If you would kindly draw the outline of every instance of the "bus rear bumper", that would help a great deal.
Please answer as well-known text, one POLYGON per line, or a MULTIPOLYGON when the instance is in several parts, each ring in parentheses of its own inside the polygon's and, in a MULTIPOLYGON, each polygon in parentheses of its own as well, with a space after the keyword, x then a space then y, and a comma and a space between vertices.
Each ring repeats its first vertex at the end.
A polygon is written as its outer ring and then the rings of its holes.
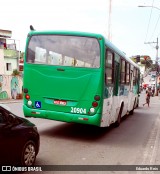
POLYGON ((101 116, 101 114, 96 114, 92 116, 87 115, 77 114, 68 113, 52 111, 44 110, 35 109, 29 108, 25 105, 23 105, 23 108, 24 116, 27 117, 43 118, 47 119, 60 121, 65 122, 71 122, 84 124, 88 124, 98 126, 100 126, 101 116))

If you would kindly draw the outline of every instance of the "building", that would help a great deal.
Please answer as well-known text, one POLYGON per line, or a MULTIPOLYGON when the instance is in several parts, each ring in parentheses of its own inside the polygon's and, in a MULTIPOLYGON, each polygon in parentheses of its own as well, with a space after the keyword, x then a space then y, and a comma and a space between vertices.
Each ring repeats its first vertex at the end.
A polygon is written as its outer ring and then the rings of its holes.
MULTIPOLYGON (((11 99, 9 98, 17 99, 20 94, 22 94, 22 78, 21 76, 17 76, 14 74, 12 73, 15 71, 19 71, 20 51, 21 50, 17 50, 16 40, 11 38, 12 36, 12 31, 8 30, 4 30, 0 29, 0 100, 3 99, 11 99)), ((21 69, 23 69, 22 67, 21 69)))
POLYGON ((14 39, 11 39, 12 33, 11 31, 7 30, 1 30, 0 28, 0 62, 1 60, 2 64, 0 64, 0 69, 1 69, 0 73, 6 75, 12 75, 12 73, 14 69, 18 69, 19 64, 18 60, 19 62, 20 55, 19 51, 16 48, 16 44, 14 39))

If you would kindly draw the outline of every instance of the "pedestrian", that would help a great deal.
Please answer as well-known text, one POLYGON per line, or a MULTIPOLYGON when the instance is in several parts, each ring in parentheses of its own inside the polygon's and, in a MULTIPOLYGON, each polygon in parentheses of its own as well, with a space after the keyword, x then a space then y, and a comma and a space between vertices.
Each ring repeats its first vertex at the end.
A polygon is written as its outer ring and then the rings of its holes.
POLYGON ((152 94, 150 87, 146 92, 146 103, 144 103, 143 106, 146 104, 147 104, 149 108, 150 101, 150 97, 152 94))
POLYGON ((152 96, 154 96, 155 92, 155 83, 152 88, 152 96))

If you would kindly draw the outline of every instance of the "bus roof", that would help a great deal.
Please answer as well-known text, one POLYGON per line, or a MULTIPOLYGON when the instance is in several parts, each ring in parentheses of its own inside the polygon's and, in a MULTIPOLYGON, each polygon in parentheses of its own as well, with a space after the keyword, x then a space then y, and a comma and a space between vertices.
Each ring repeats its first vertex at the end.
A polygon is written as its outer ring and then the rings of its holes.
POLYGON ((112 43, 104 36, 102 34, 96 33, 83 32, 77 31, 59 31, 49 30, 41 31, 31 30, 29 33, 29 35, 47 34, 49 35, 51 34, 55 34, 59 35, 57 34, 70 35, 86 36, 93 37, 103 37, 105 41, 105 45, 115 52, 120 56, 124 58, 134 66, 139 69, 141 68, 133 61, 127 57, 126 57, 125 53, 121 51, 112 43))
POLYGON ((105 38, 105 42, 106 46, 110 48, 110 49, 115 51, 118 55, 124 58, 134 66, 139 69, 141 68, 133 61, 127 57, 126 57, 125 53, 118 49, 116 46, 103 36, 105 38))

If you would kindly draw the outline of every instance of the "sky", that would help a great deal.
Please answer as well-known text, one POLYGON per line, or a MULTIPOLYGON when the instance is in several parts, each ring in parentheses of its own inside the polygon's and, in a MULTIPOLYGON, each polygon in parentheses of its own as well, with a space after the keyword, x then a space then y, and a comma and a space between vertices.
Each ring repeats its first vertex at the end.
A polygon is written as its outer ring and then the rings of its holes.
MULTIPOLYGON (((111 0, 111 12, 109 16, 109 4, 110 0, 0 0, 1 17, 0 18, 0 29, 8 30, 12 30, 12 38, 16 40, 18 46, 21 51, 25 51, 25 44, 27 35, 30 29, 29 26, 33 25, 36 30, 63 30, 82 31, 87 32, 98 33, 103 34, 106 38, 110 33, 110 41, 117 47, 122 51, 129 57, 137 55, 147 55, 151 56, 152 60, 155 60, 157 55, 156 48, 156 44, 158 36, 160 44, 160 0, 111 0), (153 6, 157 8, 146 7, 144 8, 137 7, 140 5, 149 6, 153 6)), ((160 57, 160 53, 158 53, 159 58, 160 57)))

